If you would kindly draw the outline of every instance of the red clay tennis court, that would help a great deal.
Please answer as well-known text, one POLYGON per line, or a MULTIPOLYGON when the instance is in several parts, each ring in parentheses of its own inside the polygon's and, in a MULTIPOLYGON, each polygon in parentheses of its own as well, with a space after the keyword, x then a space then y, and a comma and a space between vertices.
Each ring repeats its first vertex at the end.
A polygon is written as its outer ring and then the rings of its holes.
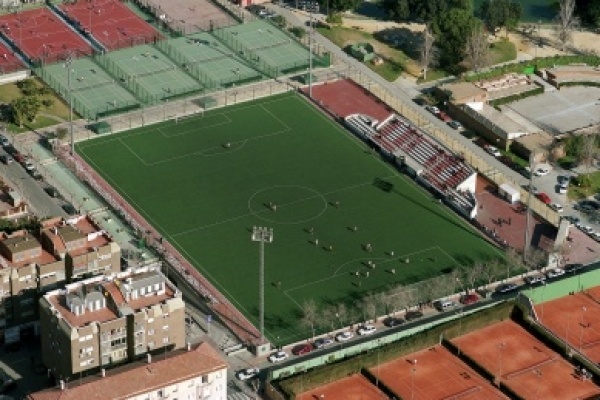
POLYGON ((32 60, 40 60, 46 63, 51 63, 66 59, 69 54, 75 57, 79 57, 92 54, 92 49, 90 45, 71 29, 59 18, 46 8, 40 8, 21 12, 0 16, 0 30, 32 60))
POLYGON ((81 26, 86 32, 90 32, 97 40, 110 50, 148 43, 152 43, 162 37, 162 35, 119 0, 102 0, 100 1, 82 1, 60 5, 59 8, 64 12, 68 19, 81 26))
MULTIPOLYGON (((382 121, 390 115, 394 111, 359 85, 351 80, 347 79, 342 79, 336 81, 312 86, 312 96, 316 102, 333 114, 342 118, 355 113, 359 113, 366 114, 382 121)), ((303 91, 307 92, 309 88, 304 88, 303 91)))
POLYGON ((462 352, 489 371, 521 397, 529 399, 559 400, 582 399, 600 394, 600 388, 590 380, 583 380, 575 371, 574 367, 513 321, 504 321, 463 336, 452 341, 462 352))
POLYGON ((600 362, 600 305, 595 299, 600 299, 600 288, 596 287, 583 293, 578 293, 536 305, 535 310, 541 323, 573 348, 579 351, 592 361, 596 363, 600 362))
POLYGON ((371 368, 370 372, 377 377, 398 396, 404 399, 435 400, 447 399, 478 400, 509 399, 459 359, 451 354, 448 350, 440 346, 435 346, 371 368))
POLYGON ((13 53, 13 51, 1 43, 0 44, 0 74, 4 74, 13 72, 18 70, 25 69, 24 65, 20 59, 13 53))
POLYGON ((296 400, 355 400, 389 400, 385 394, 372 384, 363 376, 359 374, 355 374, 350 376, 316 388, 296 396, 296 400))

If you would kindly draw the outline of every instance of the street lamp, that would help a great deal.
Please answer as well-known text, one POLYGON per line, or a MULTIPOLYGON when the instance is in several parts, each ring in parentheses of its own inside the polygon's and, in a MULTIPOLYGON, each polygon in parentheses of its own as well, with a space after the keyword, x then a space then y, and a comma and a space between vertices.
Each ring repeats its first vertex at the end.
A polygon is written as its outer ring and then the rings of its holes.
POLYGON ((67 70, 67 79, 69 103, 69 124, 70 128, 71 150, 71 155, 74 155, 74 139, 73 116, 73 103, 72 94, 71 75, 73 71, 71 70, 71 66, 74 59, 72 53, 69 53, 65 62, 65 66, 64 66, 67 70))
POLYGON ((414 359, 413 362, 413 366, 411 370, 411 400, 414 400, 415 394, 414 376, 415 376, 417 369, 417 359, 414 359))
POLYGON ((581 353, 583 341, 583 330, 585 326, 585 313, 587 310, 588 309, 584 306, 581 310, 582 310, 580 326, 580 337, 579 350, 581 353))
POLYGON ((312 63, 313 65, 312 58, 312 47, 314 26, 313 25, 313 17, 312 8, 311 6, 309 17, 309 67, 308 76, 309 94, 309 98, 313 99, 312 98, 312 63))
POLYGON ((259 242, 259 253, 260 257, 259 274, 259 307, 260 339, 261 344, 264 344, 264 243, 272 243, 273 239, 273 231, 271 228, 263 227, 253 227, 252 237, 252 241, 259 242))

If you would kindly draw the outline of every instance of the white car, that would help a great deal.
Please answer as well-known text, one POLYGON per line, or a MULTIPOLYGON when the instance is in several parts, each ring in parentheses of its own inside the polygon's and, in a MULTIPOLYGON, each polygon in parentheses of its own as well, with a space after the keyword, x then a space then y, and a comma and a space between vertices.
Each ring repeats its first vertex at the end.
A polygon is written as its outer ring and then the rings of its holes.
POLYGON ((559 213, 563 212, 564 210, 563 206, 557 203, 552 203, 548 206, 553 210, 559 213))
POLYGON ((550 173, 550 169, 543 167, 539 167, 534 171, 534 175, 539 177, 547 175, 550 173))
POLYGON ((559 268, 555 268, 546 272, 546 275, 548 279, 551 279, 556 278, 565 274, 565 272, 563 269, 559 268))
POLYGON ((285 360, 289 357, 287 353, 284 351, 278 351, 274 353, 273 352, 270 356, 269 354, 268 361, 270 361, 272 363, 280 362, 285 360))
POLYGON ((426 110, 435 115, 439 114, 440 112, 439 108, 435 106, 431 106, 429 105, 425 107, 426 110))
POLYGON ((502 155, 499 150, 495 146, 489 145, 485 145, 484 148, 487 152, 495 157, 499 157, 502 155))
POLYGON ((242 381, 245 381, 250 379, 253 378, 258 375, 259 371, 259 369, 255 368, 246 368, 248 369, 243 369, 237 372, 237 378, 242 381))
POLYGON ((337 341, 341 342, 350 340, 355 335, 350 331, 343 331, 345 332, 338 333, 335 337, 336 341, 337 341))
POLYGON ((369 335, 375 333, 377 329, 376 328, 375 326, 368 324, 367 325, 363 325, 361 326, 357 329, 357 333, 362 336, 365 335, 369 335))
POLYGON ((595 241, 600 242, 600 233, 596 232, 593 233, 589 235, 595 240, 595 241))
POLYGON ((524 280, 527 284, 531 285, 540 284, 544 283, 546 278, 544 275, 533 275, 531 276, 525 277, 524 280))
POLYGON ((566 194, 568 191, 568 183, 563 184, 561 183, 558 187, 558 193, 561 194, 566 194))
POLYGON ((26 160, 23 164, 23 168, 24 167, 26 171, 33 171, 35 168, 33 164, 30 160, 26 160))

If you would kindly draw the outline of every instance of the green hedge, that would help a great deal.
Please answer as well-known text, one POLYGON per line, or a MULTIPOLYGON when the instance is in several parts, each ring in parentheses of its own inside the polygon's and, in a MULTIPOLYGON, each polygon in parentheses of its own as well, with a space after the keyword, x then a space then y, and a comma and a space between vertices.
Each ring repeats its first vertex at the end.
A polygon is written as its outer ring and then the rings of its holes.
POLYGON ((437 345, 442 337, 449 339, 477 330, 509 318, 513 311, 515 304, 510 301, 495 306, 442 325, 437 326, 420 333, 383 346, 378 350, 373 350, 333 364, 329 364, 276 382, 276 386, 282 391, 287 399, 293 399, 302 391, 306 391, 360 372, 364 369, 373 367, 377 365, 420 350, 437 345))
POLYGON ((589 82, 591 81, 570 81, 568 82, 564 82, 559 84, 559 88, 571 86, 587 86, 600 87, 600 82, 595 81, 589 82))
POLYGON ((490 105, 494 107, 520 100, 543 93, 544 91, 543 87, 536 84, 536 88, 528 91, 515 94, 510 96, 504 97, 491 101, 490 100, 490 105))
POLYGON ((522 73, 527 66, 535 65, 537 69, 552 67, 556 65, 585 64, 592 66, 596 66, 600 65, 600 56, 584 55, 563 56, 557 55, 556 56, 544 58, 535 58, 535 59, 512 64, 508 64, 483 72, 472 74, 468 74, 463 77, 464 80, 469 82, 489 79, 504 75, 508 73, 522 73))

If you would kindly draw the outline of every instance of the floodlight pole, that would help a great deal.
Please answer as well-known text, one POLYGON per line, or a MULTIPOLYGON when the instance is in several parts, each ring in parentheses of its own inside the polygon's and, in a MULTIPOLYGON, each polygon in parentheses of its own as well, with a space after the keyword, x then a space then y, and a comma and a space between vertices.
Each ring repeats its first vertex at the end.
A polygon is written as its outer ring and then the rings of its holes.
POLYGON ((73 61, 73 57, 72 54, 69 54, 65 62, 65 65, 67 69, 67 81, 69 96, 69 122, 70 130, 71 150, 71 154, 74 155, 74 139, 73 116, 73 101, 72 96, 71 73, 71 65, 73 61))
POLYGON ((312 61, 313 33, 314 28, 313 25, 313 17, 312 8, 310 9, 309 18, 309 74, 308 78, 309 90, 309 98, 313 99, 312 98, 312 69, 313 59, 312 61))
POLYGON ((273 231, 271 228, 263 227, 253 227, 252 237, 252 241, 259 242, 259 256, 260 260, 259 271, 259 320, 260 340, 260 344, 264 344, 265 340, 264 339, 264 243, 272 243, 273 239, 273 231))
POLYGON ((534 166, 534 160, 535 156, 532 150, 529 157, 529 164, 530 174, 529 179, 528 194, 526 216, 526 224, 524 232, 525 237, 524 240, 525 240, 523 254, 523 262, 527 264, 527 255, 529 248, 530 237, 529 231, 531 215, 530 206, 531 208, 531 201, 533 194, 533 188, 534 166))

